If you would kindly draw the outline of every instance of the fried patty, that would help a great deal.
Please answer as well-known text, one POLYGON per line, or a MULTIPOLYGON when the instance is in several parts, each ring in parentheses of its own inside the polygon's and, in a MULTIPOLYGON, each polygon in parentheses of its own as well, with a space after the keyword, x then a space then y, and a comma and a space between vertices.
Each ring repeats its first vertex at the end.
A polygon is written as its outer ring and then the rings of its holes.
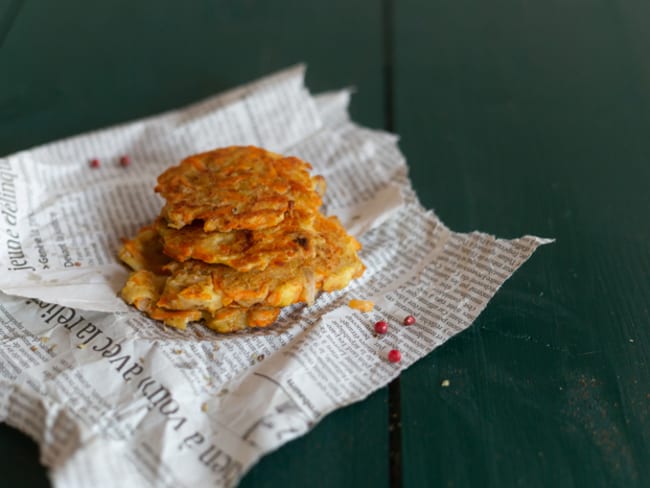
POLYGON ((221 333, 233 332, 253 327, 265 327, 273 323, 281 313, 279 308, 257 305, 248 308, 236 306, 223 307, 213 311, 195 309, 183 310, 171 310, 160 307, 157 303, 165 283, 166 277, 162 275, 158 275, 146 269, 142 269, 132 273, 121 293, 123 298, 129 303, 155 320, 159 320, 167 325, 180 329, 185 329, 190 322, 202 321, 209 328, 221 333))
POLYGON ((325 217, 320 211, 325 185, 323 177, 310 175, 311 165, 295 157, 286 157, 252 146, 234 146, 190 156, 160 175, 155 190, 165 198, 166 203, 156 221, 140 230, 133 239, 126 240, 118 255, 133 271, 121 292, 123 299, 151 317, 173 327, 184 329, 188 323, 201 321, 208 327, 219 332, 230 332, 252 327, 264 327, 274 323, 283 307, 302 302, 311 304, 319 291, 329 292, 341 289, 366 270, 357 253, 361 247, 358 241, 347 233, 336 217, 325 217))
POLYGON ((170 228, 179 229, 200 220, 205 231, 257 230, 275 226, 283 220, 287 211, 293 208, 315 213, 322 203, 321 197, 324 191, 324 178, 310 175, 311 165, 295 157, 287 157, 252 146, 233 146, 194 155, 184 159, 179 165, 170 168, 160 175, 155 190, 167 201, 161 213, 170 228))
POLYGON ((184 328, 188 322, 203 319, 208 327, 214 328, 216 317, 235 316, 239 318, 226 323, 257 327, 269 325, 278 315, 271 311, 299 302, 311 303, 318 291, 333 291, 343 288, 353 279, 361 275, 365 269, 357 255, 360 245, 356 239, 348 235, 336 217, 326 217, 319 214, 314 219, 313 229, 316 235, 312 238, 315 255, 312 259, 298 259, 282 264, 271 263, 262 271, 242 272, 222 264, 211 264, 192 259, 181 263, 164 256, 159 235, 149 227, 144 227, 135 238, 124 245, 131 250, 128 264, 137 271, 132 274, 122 292, 123 298, 152 317, 174 327, 184 328), (154 268, 148 268, 153 263, 154 268))
POLYGON ((119 258, 132 269, 137 271, 143 269, 145 269, 157 274, 162 274, 163 267, 170 262, 170 258, 163 253, 163 247, 158 235, 155 226, 144 226, 139 232, 136 238, 128 240, 123 239, 123 245, 118 254, 119 258))
POLYGON ((271 264, 280 265, 295 260, 312 259, 315 255, 314 239, 318 238, 313 226, 315 215, 302 211, 292 210, 278 225, 260 230, 239 230, 228 232, 205 232, 200 224, 192 224, 179 229, 171 229, 162 217, 156 220, 155 228, 161 238, 164 253, 178 262, 183 262, 192 259, 214 264, 228 265, 238 271, 262 271, 271 264))

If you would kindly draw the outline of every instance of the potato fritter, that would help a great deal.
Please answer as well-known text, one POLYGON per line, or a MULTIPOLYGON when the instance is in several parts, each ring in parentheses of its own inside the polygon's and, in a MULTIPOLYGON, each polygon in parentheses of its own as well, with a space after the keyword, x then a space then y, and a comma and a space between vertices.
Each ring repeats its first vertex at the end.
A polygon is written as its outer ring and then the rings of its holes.
POLYGON ((314 235, 313 242, 315 257, 311 259, 298 259, 282 264, 271 264, 262 271, 242 272, 223 264, 211 264, 196 260, 188 260, 182 263, 170 260, 161 267, 157 264, 163 261, 158 235, 147 226, 132 240, 124 245, 136 250, 130 257, 133 262, 138 263, 139 271, 133 273, 122 293, 125 300, 153 316, 152 311, 166 324, 177 327, 177 316, 165 319, 163 311, 200 311, 208 313, 200 316, 206 319, 206 323, 221 309, 231 307, 246 309, 256 306, 279 308, 301 302, 311 304, 318 291, 334 291, 345 287, 353 279, 361 275, 365 269, 357 255, 360 245, 357 240, 347 234, 337 218, 319 215, 314 218, 314 235), (147 263, 154 263, 155 269, 146 269, 147 263), (147 304, 142 306, 137 305, 143 301, 147 304))
POLYGON ((324 189, 324 178, 310 175, 311 165, 295 157, 286 157, 252 146, 233 146, 191 156, 185 159, 177 166, 170 168, 159 176, 155 191, 160 193, 166 200, 162 213, 170 227, 179 229, 197 220, 202 221, 205 232, 219 231, 224 232, 240 229, 256 230, 275 226, 283 220, 287 211, 293 208, 314 212, 321 206, 324 189))
POLYGON ((187 327, 188 323, 202 320, 207 327, 221 333, 233 332, 252 327, 264 327, 273 323, 277 318, 280 312, 279 308, 257 305, 247 308, 237 306, 223 307, 213 311, 193 309, 183 310, 171 310, 160 307, 157 303, 166 278, 143 269, 132 273, 121 293, 127 303, 133 304, 137 309, 149 315, 152 319, 161 321, 167 325, 183 330, 187 327))
POLYGON ((358 241, 347 233, 336 217, 325 217, 319 210, 325 186, 324 178, 310 176, 311 165, 295 157, 285 157, 259 148, 234 146, 191 156, 159 175, 156 189, 167 201, 156 221, 151 225, 142 228, 133 239, 126 240, 118 256, 134 270, 121 292, 123 299, 153 318, 173 327, 185 329, 188 323, 201 321, 206 326, 219 332, 231 332, 252 327, 266 327, 276 320, 282 308, 297 303, 311 304, 319 291, 330 292, 344 288, 352 280, 362 275, 365 269, 357 254, 361 247, 358 241))
POLYGON ((197 321, 202 318, 202 314, 200 310, 166 310, 157 306, 157 302, 166 280, 165 276, 156 274, 149 270, 145 269, 141 269, 131 274, 126 284, 122 290, 121 295, 126 302, 133 305, 139 310, 145 313, 155 320, 159 320, 169 326, 181 329, 185 329, 189 322, 197 321))
POLYGON ((257 305, 247 308, 243 308, 234 306, 222 308, 208 315, 204 315, 204 322, 207 327, 221 333, 233 332, 248 328, 265 327, 275 322, 281 311, 279 308, 257 305))
POLYGON ((227 265, 239 271, 262 271, 271 264, 280 265, 296 259, 312 259, 315 255, 314 239, 318 236, 313 227, 315 215, 303 211, 293 210, 278 225, 260 230, 239 230, 228 232, 204 232, 202 226, 195 224, 188 225, 180 229, 173 229, 167 226, 163 218, 156 220, 155 228, 161 237, 164 253, 178 262, 184 262, 190 259, 200 260, 207 263, 227 265))
POLYGON ((158 236, 155 226, 145 226, 139 232, 136 238, 128 240, 123 239, 123 246, 118 253, 118 257, 125 263, 134 270, 146 269, 157 274, 161 274, 164 266, 172 260, 163 253, 163 247, 158 236))
POLYGON ((244 307, 260 304, 276 307, 283 307, 299 302, 311 303, 316 292, 320 290, 331 292, 345 287, 353 279, 361 275, 365 269, 357 255, 360 245, 353 237, 348 235, 336 217, 319 216, 315 218, 314 228, 317 234, 314 240, 315 255, 313 259, 294 260, 284 264, 272 264, 262 271, 241 272, 224 265, 213 265, 196 260, 190 260, 183 263, 172 261, 163 268, 170 274, 158 303, 161 307, 179 310, 193 308, 198 304, 207 304, 209 309, 234 304, 244 307))

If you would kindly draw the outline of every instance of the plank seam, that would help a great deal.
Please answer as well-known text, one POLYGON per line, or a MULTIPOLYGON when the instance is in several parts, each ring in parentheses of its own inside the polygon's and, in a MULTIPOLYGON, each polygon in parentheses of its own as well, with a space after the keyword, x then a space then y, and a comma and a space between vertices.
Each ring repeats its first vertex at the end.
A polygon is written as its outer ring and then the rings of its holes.
MULTIPOLYGON (((394 10, 394 0, 382 0, 382 30, 383 34, 382 43, 382 72, 384 84, 383 96, 385 121, 385 129, 390 132, 395 132, 394 109, 394 10)), ((389 471, 389 488, 402 488, 402 446, 401 413, 400 382, 398 377, 389 384, 388 391, 388 418, 389 440, 389 457, 388 461, 389 471)))

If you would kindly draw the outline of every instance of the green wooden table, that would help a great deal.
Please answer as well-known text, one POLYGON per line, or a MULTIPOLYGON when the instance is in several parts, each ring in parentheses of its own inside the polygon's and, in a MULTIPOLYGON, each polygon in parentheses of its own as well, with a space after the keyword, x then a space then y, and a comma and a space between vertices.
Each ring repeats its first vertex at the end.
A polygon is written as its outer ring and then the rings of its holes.
MULTIPOLYGON (((405 372, 398 381, 362 402, 331 414, 306 436, 265 457, 243 480, 242 487, 307 486, 311 487, 642 486, 650 485, 650 224, 650 57, 650 3, 630 0, 545 1, 412 0, 301 2, 150 1, 0 0, 0 155, 59 138, 174 108, 302 61, 308 64, 307 84, 313 92, 349 86, 357 87, 350 112, 358 123, 399 133, 419 198, 455 231, 481 230, 509 238, 528 233, 557 238, 556 244, 542 248, 499 292, 474 325, 405 372)), ((6 426, 0 427, 0 467, 4 486, 49 486, 34 443, 6 426)))

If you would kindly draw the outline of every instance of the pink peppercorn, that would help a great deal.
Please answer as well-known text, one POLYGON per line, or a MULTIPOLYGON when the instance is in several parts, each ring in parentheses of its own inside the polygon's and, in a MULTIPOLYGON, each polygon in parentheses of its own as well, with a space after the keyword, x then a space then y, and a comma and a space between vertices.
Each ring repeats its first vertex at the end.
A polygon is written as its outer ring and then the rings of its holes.
POLYGON ((374 328, 375 332, 378 334, 383 334, 387 333, 388 327, 388 326, 387 322, 382 320, 375 323, 374 328))
POLYGON ((388 352, 388 354, 387 358, 389 362, 395 363, 400 362, 401 358, 401 354, 399 350, 395 349, 393 349, 388 352))
POLYGON ((95 159, 91 159, 89 163, 90 167, 95 169, 100 167, 100 163, 99 159, 93 158, 95 159))
POLYGON ((126 167, 130 165, 131 161, 129 157, 130 156, 124 155, 122 156, 121 156, 119 160, 119 164, 123 167, 126 167))
POLYGON ((415 324, 416 322, 416 320, 414 316, 413 315, 409 315, 404 319, 403 323, 405 326, 409 326, 415 324))

